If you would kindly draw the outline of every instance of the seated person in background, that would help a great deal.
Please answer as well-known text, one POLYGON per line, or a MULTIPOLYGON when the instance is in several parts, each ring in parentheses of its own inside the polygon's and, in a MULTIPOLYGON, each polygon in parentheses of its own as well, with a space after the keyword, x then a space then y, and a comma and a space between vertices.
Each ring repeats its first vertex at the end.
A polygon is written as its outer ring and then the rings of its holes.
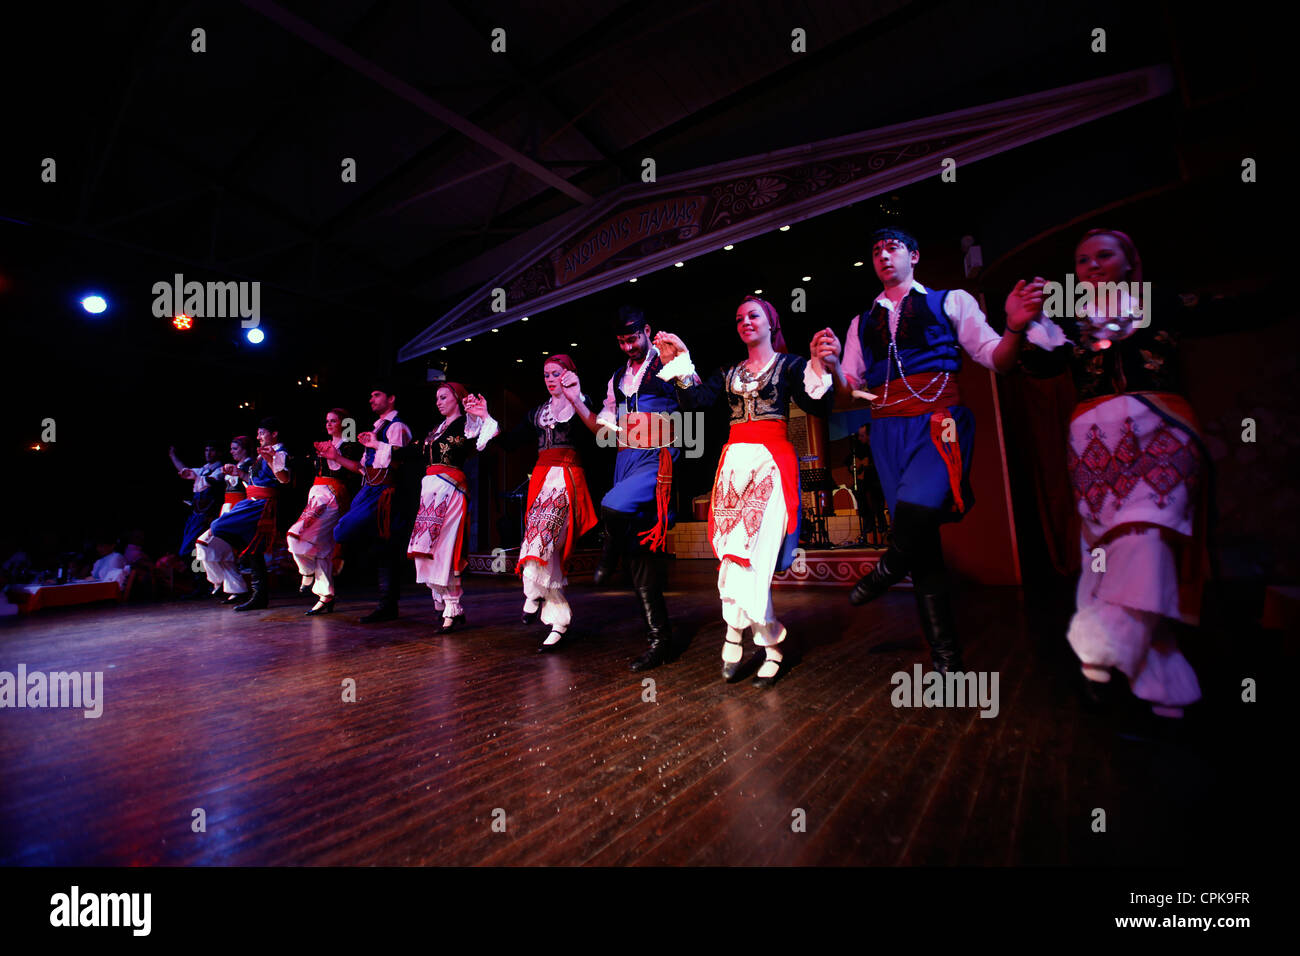
POLYGON ((117 550, 116 545, 110 537, 102 536, 96 547, 99 558, 94 564, 91 571, 91 577, 97 581, 113 581, 123 588, 128 572, 128 568, 125 556, 117 550))

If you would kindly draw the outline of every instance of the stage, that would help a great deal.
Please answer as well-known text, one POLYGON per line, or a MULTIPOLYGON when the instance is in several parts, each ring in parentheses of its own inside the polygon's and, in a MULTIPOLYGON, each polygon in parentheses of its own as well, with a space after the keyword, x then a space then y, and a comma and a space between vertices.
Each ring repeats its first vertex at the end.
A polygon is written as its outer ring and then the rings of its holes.
POLYGON ((1059 607, 1027 608, 1019 589, 965 588, 958 597, 968 668, 998 676, 995 716, 981 717, 979 707, 895 707, 891 675, 923 662, 911 592, 895 591, 867 609, 851 609, 841 591, 824 588, 781 590, 775 600, 783 622, 806 641, 805 661, 772 690, 721 683, 718 672, 722 630, 710 562, 676 561, 667 598, 676 626, 694 637, 681 661, 639 676, 626 667, 645 644, 632 593, 577 583, 570 590, 581 639, 561 655, 535 653, 546 629, 519 624, 520 597, 513 579, 476 574, 467 580, 468 630, 440 637, 428 595, 406 588, 398 622, 366 626, 356 622, 370 602, 345 593, 334 615, 305 619, 306 599, 279 592, 267 611, 241 614, 204 602, 52 610, 0 629, 0 670, 103 672, 102 717, 85 718, 81 709, 5 709, 0 747, 0 865, 556 865, 1166 864, 1239 862, 1283 792, 1272 760, 1260 759, 1272 729, 1262 711, 1232 703, 1237 672, 1206 680, 1206 712, 1189 714, 1181 741, 1117 737, 1125 719, 1081 710, 1059 607), (347 680, 355 681, 355 702, 343 701, 347 680), (1105 810, 1106 830, 1095 831, 1097 808, 1105 810))

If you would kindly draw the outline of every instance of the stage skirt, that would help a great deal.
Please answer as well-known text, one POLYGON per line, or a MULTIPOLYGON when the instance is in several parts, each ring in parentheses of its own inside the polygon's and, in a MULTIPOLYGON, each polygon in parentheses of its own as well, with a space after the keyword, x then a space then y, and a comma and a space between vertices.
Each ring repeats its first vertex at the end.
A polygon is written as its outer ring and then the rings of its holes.
POLYGON ((342 514, 346 511, 347 497, 341 482, 335 479, 318 477, 310 489, 304 511, 287 532, 288 548, 291 554, 315 557, 332 555, 336 546, 333 531, 342 514))
MULTIPOLYGON (((785 422, 752 424, 780 427, 780 436, 756 434, 747 435, 733 426, 731 440, 723 449, 712 494, 709 524, 713 548, 720 561, 718 584, 724 620, 737 630, 753 626, 756 644, 773 643, 778 629, 771 599, 771 579, 783 557, 792 558, 790 526, 794 525, 793 540, 797 544, 797 507, 790 514, 788 488, 777 459, 786 458, 785 422), (766 443, 734 440, 746 437, 762 437, 766 443)), ((795 476, 794 501, 798 501, 797 480, 795 476)), ((793 449, 787 452, 793 462, 793 449)))
POLYGON ((1070 425, 1068 467, 1081 521, 1081 574, 1077 594, 1077 609, 1067 637, 1084 666, 1119 669, 1129 678, 1135 696, 1164 706, 1183 706, 1199 699, 1200 689, 1194 672, 1172 639, 1156 635, 1161 617, 1193 624, 1198 622, 1205 566, 1203 457, 1195 417, 1182 398, 1161 393, 1135 393, 1102 398, 1079 406, 1070 425))
POLYGON ((419 510, 408 545, 408 556, 415 560, 418 583, 446 588, 452 585, 467 565, 467 485, 464 473, 458 469, 436 465, 429 468, 422 482, 419 510))

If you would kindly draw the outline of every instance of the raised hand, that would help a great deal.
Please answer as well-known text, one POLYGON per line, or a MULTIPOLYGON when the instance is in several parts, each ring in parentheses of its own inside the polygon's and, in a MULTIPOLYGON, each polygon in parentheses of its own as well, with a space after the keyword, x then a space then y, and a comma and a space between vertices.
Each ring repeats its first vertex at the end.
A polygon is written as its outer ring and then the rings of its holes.
POLYGON ((330 441, 314 442, 314 446, 320 456, 328 460, 338 460, 339 456, 338 450, 331 440, 330 441))
POLYGON ((654 337, 654 345, 659 350, 662 361, 666 364, 679 354, 687 352, 687 348, 682 340, 674 334, 661 331, 654 337))
POLYGON ((563 395, 570 404, 576 407, 581 398, 581 389, 579 380, 576 373, 567 370, 561 380, 561 387, 563 395))
POLYGON ((379 443, 375 438, 374 433, 370 431, 366 431, 357 435, 357 441, 365 447, 374 448, 378 448, 379 443))
POLYGON ((1019 280, 1006 299, 1005 306, 1007 317, 1007 326, 1010 331, 1017 332, 1023 331, 1026 326, 1041 314, 1044 299, 1043 290, 1047 281, 1040 276, 1029 282, 1019 280))
POLYGON ((192 468, 185 468, 178 473, 180 477, 187 480, 195 480, 196 474, 192 468))
POLYGON ((240 474, 238 467, 234 464, 227 463, 222 466, 222 470, 225 475, 235 476, 240 474))
POLYGON ((470 394, 462 402, 465 411, 469 414, 479 418, 486 418, 488 415, 486 401, 481 394, 477 395, 470 394))

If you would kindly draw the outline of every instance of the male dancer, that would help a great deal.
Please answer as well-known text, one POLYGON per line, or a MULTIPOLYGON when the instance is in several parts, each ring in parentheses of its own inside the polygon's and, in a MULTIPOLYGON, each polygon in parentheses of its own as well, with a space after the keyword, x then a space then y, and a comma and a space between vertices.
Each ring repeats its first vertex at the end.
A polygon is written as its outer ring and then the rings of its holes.
MULTIPOLYGON (((210 527, 199 535, 194 544, 196 557, 211 586, 211 597, 226 596, 226 603, 241 604, 248 589, 238 569, 236 556, 226 542, 214 536, 210 527)), ((230 444, 230 451, 234 464, 223 465, 223 499, 218 516, 225 514, 246 497, 246 485, 254 464, 253 450, 255 446, 252 437, 240 435, 233 438, 230 444)))
POLYGON ((334 540, 348 548, 369 544, 376 561, 381 600, 375 610, 359 619, 362 624, 397 619, 402 562, 405 556, 405 538, 395 543, 392 525, 395 491, 395 471, 394 450, 411 444, 411 431, 398 415, 395 395, 389 383, 379 383, 371 392, 369 401, 373 413, 378 416, 372 431, 358 435, 358 441, 367 448, 361 462, 353 462, 341 456, 327 456, 343 467, 361 473, 363 481, 361 489, 334 528, 334 540))
POLYGON ((911 573, 923 631, 937 672, 963 670, 949 599, 949 583, 941 549, 940 524, 961 519, 974 503, 969 480, 974 440, 974 417, 962 402, 955 376, 960 366, 961 349, 987 368, 1003 373, 1015 365, 1026 326, 1041 310, 1043 280, 1018 284, 1007 299, 1007 330, 1001 337, 991 329, 973 296, 963 290, 928 290, 912 277, 920 255, 917 240, 901 229, 878 229, 871 237, 873 267, 885 288, 866 313, 851 320, 840 363, 840 342, 829 327, 814 335, 811 354, 821 357, 828 370, 823 377, 822 392, 834 378, 837 395, 867 397, 872 409, 871 442, 884 494, 893 519, 889 548, 871 573, 860 579, 850 593, 850 603, 863 606, 911 573))
MULTIPOLYGON (((197 539, 207 529, 220 511, 225 482, 222 471, 221 450, 220 444, 209 440, 204 447, 204 464, 197 469, 187 467, 178 457, 174 446, 170 447, 168 454, 180 477, 192 482, 191 514, 185 524, 181 546, 178 555, 187 559, 197 539)), ((197 575, 193 594, 199 595, 202 576, 197 575)), ((210 589, 203 593, 211 594, 210 589)))
POLYGON ((676 386, 657 377, 663 366, 657 349, 650 343, 651 329, 642 311, 632 306, 620 307, 614 329, 619 346, 628 361, 609 378, 603 408, 597 416, 584 403, 577 377, 571 371, 561 380, 564 393, 586 426, 599 435, 604 428, 619 436, 613 486, 600 502, 607 535, 607 548, 601 564, 607 572, 621 550, 625 555, 629 575, 641 601, 649 633, 649 649, 629 665, 633 673, 648 670, 677 659, 686 647, 674 642, 663 592, 666 580, 665 538, 672 517, 669 511, 673 462, 681 454, 662 415, 678 409, 676 386))
POLYGON ((252 589, 248 600, 235 606, 234 610, 238 612, 265 609, 269 604, 265 552, 273 545, 276 531, 276 505, 281 485, 291 482, 289 458, 279 438, 279 422, 274 418, 262 419, 257 432, 258 450, 245 491, 247 497, 211 524, 213 538, 223 540, 232 550, 243 547, 240 556, 248 558, 252 572, 252 589))

